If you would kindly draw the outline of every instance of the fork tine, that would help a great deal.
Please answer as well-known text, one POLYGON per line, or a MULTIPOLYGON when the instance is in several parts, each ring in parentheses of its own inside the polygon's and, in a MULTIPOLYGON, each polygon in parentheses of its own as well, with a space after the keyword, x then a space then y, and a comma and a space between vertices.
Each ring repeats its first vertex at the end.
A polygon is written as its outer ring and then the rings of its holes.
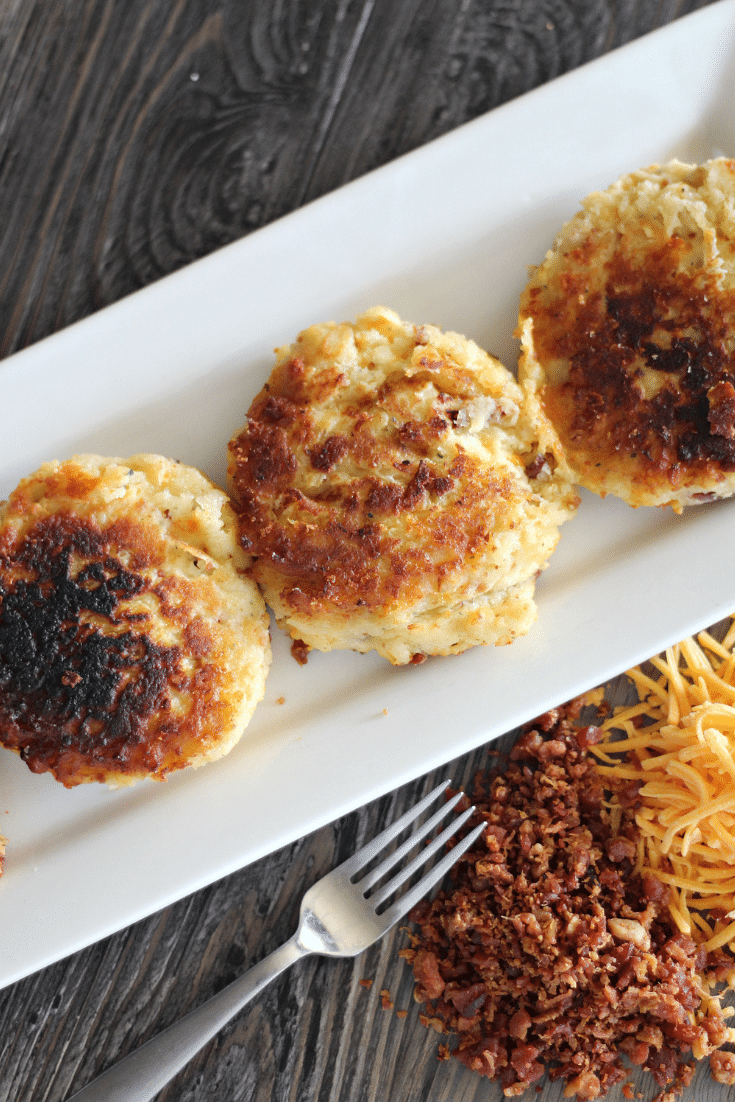
POLYGON ((417 855, 397 872, 394 877, 370 896, 370 902, 376 908, 425 865, 427 861, 437 853, 441 851, 443 847, 471 817, 476 808, 470 807, 457 817, 435 838, 430 843, 423 847, 417 855))
POLYGON ((339 866, 339 871, 351 877, 378 855, 386 845, 396 837, 410 824, 426 810, 446 789, 451 782, 447 779, 381 833, 372 839, 339 866))
MULTIPOLYGON (((427 820, 423 823, 399 846, 385 857, 383 861, 357 883, 365 893, 384 876, 386 872, 400 862, 425 837, 430 834, 437 824, 453 809, 463 796, 463 792, 458 792, 427 820)), ((423 850, 424 855, 433 851, 423 850)), ((422 856, 421 864, 425 858, 422 856)))
POLYGON ((426 873, 424 877, 388 908, 380 917, 384 924, 386 931, 403 917, 438 883, 460 858, 483 833, 486 823, 484 822, 478 825, 449 851, 426 873))

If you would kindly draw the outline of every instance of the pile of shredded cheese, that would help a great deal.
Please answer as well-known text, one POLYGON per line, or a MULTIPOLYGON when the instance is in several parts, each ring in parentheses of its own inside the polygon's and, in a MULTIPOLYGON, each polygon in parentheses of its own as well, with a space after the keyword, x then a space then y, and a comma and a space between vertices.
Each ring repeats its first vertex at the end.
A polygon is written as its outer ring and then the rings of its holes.
MULTIPOLYGON (((677 927, 709 950, 725 947, 735 951, 735 652, 735 619, 721 644, 706 631, 682 642, 649 662, 658 675, 649 676, 638 667, 628 671, 639 696, 638 704, 618 710, 601 725, 606 736, 594 749, 601 777, 640 783, 636 821, 639 832, 638 871, 652 874, 671 887, 670 908, 677 927)), ((612 806, 613 822, 621 808, 612 806)))

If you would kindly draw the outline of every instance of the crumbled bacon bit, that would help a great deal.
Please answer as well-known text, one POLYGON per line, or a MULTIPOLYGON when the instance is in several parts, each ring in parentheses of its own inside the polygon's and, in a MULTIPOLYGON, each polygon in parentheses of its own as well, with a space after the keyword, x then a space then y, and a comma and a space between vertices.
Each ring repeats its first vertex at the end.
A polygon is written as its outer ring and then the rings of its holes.
POLYGON ((525 467, 525 474, 531 480, 537 479, 542 480, 550 479, 557 465, 556 457, 550 452, 546 452, 545 454, 537 453, 533 460, 525 467))
POLYGON ((361 986, 369 990, 373 984, 373 980, 369 978, 364 978, 359 981, 361 986))
POLYGON ((712 1077, 716 1082, 731 1085, 735 1085, 735 1053, 727 1051, 716 1051, 710 1055, 710 1068, 712 1077))
POLYGON ((381 1000, 383 1009, 392 1010, 394 1005, 390 992, 386 989, 382 989, 380 995, 381 993, 381 1000))
MULTIPOLYGON (((587 1102, 625 1080, 631 1063, 645 1068, 668 1098, 678 1094, 692 1079, 691 1048, 709 1054, 728 1035, 724 1020, 700 972, 704 965, 718 966, 714 957, 706 962, 695 943, 672 927, 665 888, 635 874, 634 819, 631 811, 614 839, 603 803, 603 793, 588 747, 595 742, 594 729, 576 727, 581 705, 576 702, 545 714, 523 730, 503 773, 497 767, 477 776, 472 797, 477 809, 467 828, 483 820, 487 826, 479 842, 455 866, 452 887, 419 904, 410 915, 418 929, 401 955, 413 966, 416 1000, 426 1006, 420 1020, 427 1026, 455 1037, 451 1055, 478 1073, 500 1081, 505 1096, 519 1095, 542 1075, 565 1080, 565 1093, 587 1102), (704 1003, 708 1013, 696 1017, 704 1003)), ((713 1056, 713 1073, 735 1082, 735 1059, 719 1052, 713 1056)), ((626 1083, 623 1094, 632 1098, 632 1088, 626 1083)))
POLYGON ((309 646, 299 639, 295 639, 290 647, 292 656, 300 665, 306 665, 308 661, 309 646))

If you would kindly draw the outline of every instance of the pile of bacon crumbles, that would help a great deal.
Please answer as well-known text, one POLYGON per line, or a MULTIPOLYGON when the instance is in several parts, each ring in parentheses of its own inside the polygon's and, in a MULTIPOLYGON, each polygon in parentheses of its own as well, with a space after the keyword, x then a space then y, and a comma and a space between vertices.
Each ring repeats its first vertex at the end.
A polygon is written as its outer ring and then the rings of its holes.
MULTIPOLYGON (((614 837, 607 822, 602 790, 588 746, 599 739, 598 728, 575 726, 581 707, 575 703, 546 714, 523 731, 502 773, 498 768, 476 777, 472 800, 478 807, 469 826, 484 819, 488 827, 477 844, 455 866, 453 886, 419 905, 410 916, 419 929, 411 934, 412 948, 401 951, 414 971, 416 1000, 427 1004, 422 1022, 454 1037, 454 1045, 440 1047, 441 1058, 456 1057, 474 1071, 500 1081, 506 1096, 518 1095, 544 1074, 565 1080, 565 1094, 592 1100, 627 1078, 632 1064, 644 1067, 671 1098, 692 1080, 695 1057, 710 1055, 711 1074, 720 1082, 735 1083, 735 1055, 717 1048, 732 1036, 712 986, 733 970, 733 960, 720 951, 708 955, 671 925, 664 887, 657 881, 635 875, 633 816, 614 837)), ((631 1098, 633 1085, 626 1083, 622 1091, 631 1098)))

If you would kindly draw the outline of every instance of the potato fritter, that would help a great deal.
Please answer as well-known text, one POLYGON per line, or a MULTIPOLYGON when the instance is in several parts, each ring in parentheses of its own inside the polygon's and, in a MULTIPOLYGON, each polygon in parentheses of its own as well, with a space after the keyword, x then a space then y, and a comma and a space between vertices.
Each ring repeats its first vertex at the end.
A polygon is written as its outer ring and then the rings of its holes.
POLYGON ((67 787, 94 780, 121 786, 146 776, 161 780, 174 770, 202 764, 226 754, 240 737, 263 693, 270 655, 267 613, 255 584, 242 573, 245 564, 236 539, 234 520, 226 495, 196 470, 159 456, 141 455, 125 460, 86 455, 47 464, 20 483, 0 509, 0 744, 18 752, 33 772, 49 772, 67 787))
POLYGON ((582 210, 564 227, 543 263, 535 270, 521 300, 518 334, 523 344, 519 375, 526 390, 539 398, 556 431, 579 483, 602 496, 612 492, 632 505, 671 505, 678 513, 687 505, 732 495, 735 491, 735 241, 735 162, 721 158, 697 167, 675 161, 624 175, 608 189, 586 197, 582 210))
POLYGON ((471 341, 428 325, 415 328, 386 308, 374 308, 351 323, 312 325, 290 346, 277 350, 277 363, 267 384, 253 402, 244 427, 230 442, 229 483, 243 550, 254 558, 251 570, 282 628, 312 649, 375 650, 396 665, 420 661, 427 655, 449 655, 481 643, 506 644, 527 631, 535 619, 534 582, 558 541, 558 527, 578 505, 562 454, 535 402, 526 403, 510 372, 471 341))

